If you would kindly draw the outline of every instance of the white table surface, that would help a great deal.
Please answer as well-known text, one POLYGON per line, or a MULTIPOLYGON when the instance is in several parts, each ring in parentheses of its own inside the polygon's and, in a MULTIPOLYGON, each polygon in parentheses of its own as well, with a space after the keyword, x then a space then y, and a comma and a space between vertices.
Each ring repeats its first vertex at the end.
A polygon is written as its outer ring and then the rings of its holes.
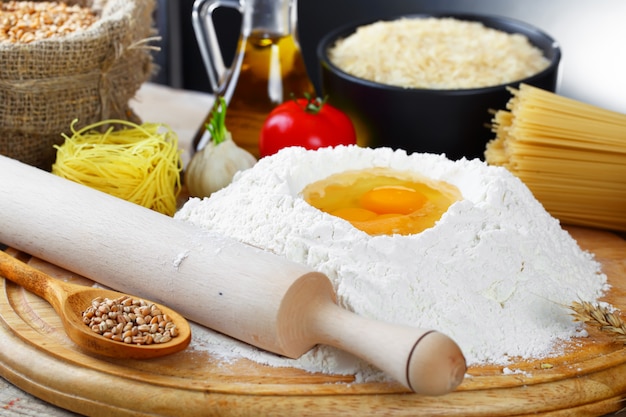
POLYGON ((183 151, 183 161, 187 164, 192 140, 213 105, 214 99, 213 95, 200 92, 176 89, 158 84, 145 83, 131 102, 131 107, 144 122, 158 122, 167 124, 176 132, 179 138, 179 144, 183 151))

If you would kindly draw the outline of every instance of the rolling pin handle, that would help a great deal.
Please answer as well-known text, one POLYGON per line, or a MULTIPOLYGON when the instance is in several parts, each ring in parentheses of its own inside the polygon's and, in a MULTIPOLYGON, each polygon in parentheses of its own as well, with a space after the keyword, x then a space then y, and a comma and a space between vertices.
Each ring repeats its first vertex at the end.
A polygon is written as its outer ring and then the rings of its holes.
POLYGON ((315 335, 317 343, 333 346, 351 353, 377 367, 415 393, 427 395, 442 395, 451 392, 463 381, 466 370, 465 358, 459 346, 449 337, 436 331, 383 322, 366 318, 344 309, 331 302, 322 300, 311 303, 312 310, 307 334, 315 335))

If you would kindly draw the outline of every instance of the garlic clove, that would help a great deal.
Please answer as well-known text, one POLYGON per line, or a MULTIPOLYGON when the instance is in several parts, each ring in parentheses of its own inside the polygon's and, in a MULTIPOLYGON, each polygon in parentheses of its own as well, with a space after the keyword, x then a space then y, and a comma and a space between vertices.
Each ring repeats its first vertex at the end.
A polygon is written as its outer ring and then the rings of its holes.
POLYGON ((244 149, 236 145, 228 131, 225 140, 217 144, 211 141, 202 149, 193 156, 185 172, 185 180, 190 196, 202 198, 208 197, 213 193, 229 185, 232 181, 236 173, 252 167, 257 161, 255 157, 244 149))

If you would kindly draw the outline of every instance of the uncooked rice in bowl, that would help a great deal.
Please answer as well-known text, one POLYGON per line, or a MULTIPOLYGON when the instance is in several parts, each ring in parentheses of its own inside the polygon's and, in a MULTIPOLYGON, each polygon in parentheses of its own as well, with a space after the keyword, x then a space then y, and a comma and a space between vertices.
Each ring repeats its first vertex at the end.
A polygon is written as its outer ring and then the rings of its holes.
POLYGON ((378 83, 408 88, 449 89, 479 88, 509 83, 537 74, 549 65, 549 60, 523 34, 512 34, 486 27, 482 23, 451 18, 429 18, 403 18, 390 21, 381 21, 359 27, 352 35, 338 41, 329 51, 330 60, 343 71, 360 78, 378 83))

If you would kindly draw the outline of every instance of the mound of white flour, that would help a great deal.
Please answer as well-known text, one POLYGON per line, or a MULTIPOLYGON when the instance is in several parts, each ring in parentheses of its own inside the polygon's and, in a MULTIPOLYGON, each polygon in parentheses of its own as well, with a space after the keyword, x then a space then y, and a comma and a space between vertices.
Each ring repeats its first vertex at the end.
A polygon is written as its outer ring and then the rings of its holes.
MULTIPOLYGON (((581 250, 577 244, 543 208, 521 181, 502 168, 489 166, 478 160, 451 161, 442 156, 429 154, 407 154, 403 151, 349 147, 312 151, 296 148, 288 148, 271 157, 263 158, 251 169, 239 174, 231 185, 207 199, 190 199, 177 214, 175 218, 268 250, 326 274, 334 284, 341 305, 365 317, 438 330, 452 337, 461 347, 469 365, 490 363, 504 365, 517 358, 541 358, 558 353, 558 342, 585 333, 572 321, 567 305, 576 300, 594 301, 608 289, 606 278, 592 255, 581 250), (446 181, 458 187, 464 199, 453 204, 434 227, 418 234, 406 236, 370 236, 345 221, 314 208, 302 199, 300 192, 308 184, 342 171, 368 168, 373 166, 415 171, 433 179, 446 181)), ((287 366, 328 373, 353 373, 361 380, 381 377, 377 372, 350 355, 329 347, 318 347, 296 360, 285 359, 253 348, 205 329, 195 328, 193 348, 208 350, 224 359, 243 357, 276 366, 287 366)))

